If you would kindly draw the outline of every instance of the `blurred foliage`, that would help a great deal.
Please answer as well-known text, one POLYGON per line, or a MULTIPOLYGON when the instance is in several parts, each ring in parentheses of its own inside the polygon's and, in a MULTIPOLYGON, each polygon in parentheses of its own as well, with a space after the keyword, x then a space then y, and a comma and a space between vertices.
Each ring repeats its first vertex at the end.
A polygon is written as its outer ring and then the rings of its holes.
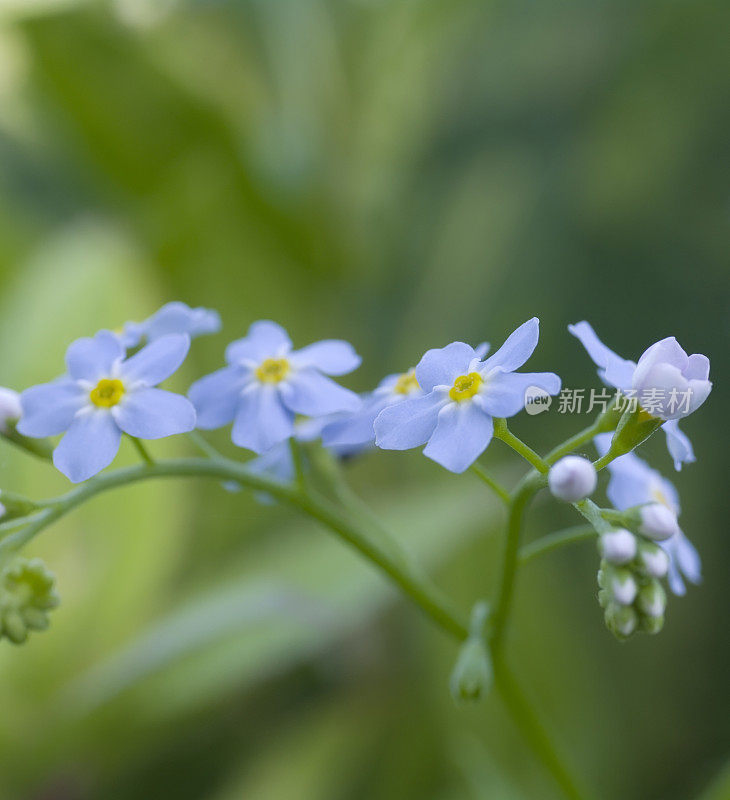
MULTIPOLYGON (((727 521, 725 444, 730 294, 728 259, 729 4, 704 0, 691 3, 415 0, 0 0, 0 384, 19 388, 57 375, 70 339, 147 315, 168 298, 217 307, 226 321, 223 335, 197 341, 176 388, 220 364, 223 345, 260 316, 283 321, 298 342, 339 335, 353 341, 366 360, 349 384, 360 390, 452 339, 499 341, 533 313, 542 318, 542 342, 530 368, 558 370, 568 386, 597 386, 594 369, 564 325, 586 317, 618 353, 635 358, 648 343, 668 334, 712 358, 716 390, 701 413, 686 423, 700 460, 675 477, 684 501, 683 526, 703 554, 706 583, 670 605, 664 633, 619 646, 604 629, 595 595, 596 555, 589 544, 525 567, 519 588, 510 658, 572 762, 602 798, 649 800, 730 798, 725 762, 728 752, 727 521)), ((19 648, 0 644, 0 800, 154 797, 273 800, 550 799, 554 793, 494 697, 475 710, 456 709, 446 688, 456 649, 358 559, 315 527, 212 484, 143 485, 97 500, 58 525, 30 548, 56 571, 63 602, 48 631, 19 648)), ((417 454, 380 453, 350 466, 353 483, 464 608, 494 587, 500 510, 469 478, 449 475, 417 454)), ((64 490, 62 477, 2 446, 0 476, 3 488, 40 497, 64 490)), ((578 422, 554 412, 514 424, 539 449, 561 440, 578 422)), ((543 502, 531 516, 530 537, 571 522, 570 513, 543 502)), ((507 455, 495 442, 484 460, 507 481, 515 479, 507 455)), ((672 470, 661 441, 644 448, 666 475, 672 470)), ((183 442, 160 442, 156 454, 184 452, 183 442)))

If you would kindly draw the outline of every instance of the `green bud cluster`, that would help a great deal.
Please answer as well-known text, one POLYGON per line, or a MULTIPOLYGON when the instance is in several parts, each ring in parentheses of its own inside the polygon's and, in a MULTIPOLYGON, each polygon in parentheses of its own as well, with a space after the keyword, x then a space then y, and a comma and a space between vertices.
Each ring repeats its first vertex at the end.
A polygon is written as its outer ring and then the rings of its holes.
POLYGON ((606 626, 620 640, 625 640, 638 631, 653 634, 659 633, 663 627, 666 602, 666 593, 659 578, 666 574, 667 556, 655 543, 640 538, 636 556, 628 563, 616 565, 603 558, 598 572, 599 602, 603 609, 606 626))
POLYGON ((3 567, 0 573, 0 638, 4 637, 16 644, 23 643, 31 630, 45 630, 49 625, 48 612, 59 604, 60 600, 55 588, 56 579, 40 559, 18 558, 3 567))

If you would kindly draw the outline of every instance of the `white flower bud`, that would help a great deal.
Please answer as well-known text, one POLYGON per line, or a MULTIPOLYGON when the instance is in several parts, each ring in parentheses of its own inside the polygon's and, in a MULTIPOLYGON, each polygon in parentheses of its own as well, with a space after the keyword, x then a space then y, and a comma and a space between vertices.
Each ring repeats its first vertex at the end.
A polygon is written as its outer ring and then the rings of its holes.
POLYGON ((663 616, 666 605, 666 594, 662 586, 658 580, 653 580, 641 589, 638 595, 637 604, 642 613, 650 617, 659 617, 663 616))
POLYGON ((591 462, 583 457, 575 456, 566 456, 552 466, 548 476, 548 483, 551 493, 557 498, 567 502, 576 502, 587 497, 595 490, 597 482, 596 470, 591 462))
POLYGON ((602 555, 608 562, 617 565, 625 564, 631 561, 636 555, 638 546, 636 537, 629 531, 625 529, 619 529, 603 534, 602 534, 599 540, 599 548, 602 555))
POLYGON ((638 591, 638 587, 635 579, 632 573, 627 569, 617 569, 612 572, 610 580, 609 588, 615 602, 621 605, 631 605, 635 599, 638 591))
POLYGON ((0 502, 0 521, 5 516, 6 510, 5 506, 0 502))
POLYGON ((22 411, 19 394, 12 390, 0 386, 0 433, 7 433, 7 422, 17 420, 20 418, 22 411))
POLYGON ((642 507, 639 511, 641 523, 639 528, 639 532, 651 539, 658 541, 667 540, 679 532, 679 528, 676 515, 673 511, 663 504, 659 503, 653 503, 642 507))
POLYGON ((669 556, 663 549, 653 543, 643 542, 639 551, 639 561, 644 571, 650 576, 654 578, 662 578, 666 576, 669 566, 669 556))

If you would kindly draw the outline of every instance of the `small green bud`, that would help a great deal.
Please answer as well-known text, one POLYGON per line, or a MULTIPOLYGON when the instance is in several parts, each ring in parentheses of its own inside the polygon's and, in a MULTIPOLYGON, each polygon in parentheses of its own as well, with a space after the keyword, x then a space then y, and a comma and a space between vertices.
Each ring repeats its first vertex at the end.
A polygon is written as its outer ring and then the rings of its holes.
POLYGON ((39 559, 18 558, 0 571, 0 637, 5 636, 14 643, 18 644, 25 641, 30 630, 44 630, 49 626, 47 612, 59 605, 59 598, 55 590, 55 577, 39 559))
POLYGON ((640 622, 640 627, 642 631, 650 635, 657 635, 663 628, 665 619, 663 615, 654 617, 650 616, 642 616, 640 622))
POLYGON ((642 614, 651 617, 659 617, 663 616, 666 605, 666 593, 660 582, 656 579, 652 579, 649 583, 642 587, 638 594, 637 605, 642 614))
POLYGON ((614 604, 610 604, 605 611, 605 621, 608 628, 618 639, 623 640, 629 637, 637 628, 639 622, 639 618, 635 610, 630 606, 625 606, 614 604))
POLYGON ((20 495, 14 494, 0 489, 0 521, 4 521, 20 517, 27 516, 39 507, 33 501, 20 495))
POLYGON ((490 658, 484 640, 472 636, 466 640, 462 646, 450 679, 450 689, 455 701, 459 703, 468 703, 477 701, 488 693, 493 681, 493 672, 490 658))

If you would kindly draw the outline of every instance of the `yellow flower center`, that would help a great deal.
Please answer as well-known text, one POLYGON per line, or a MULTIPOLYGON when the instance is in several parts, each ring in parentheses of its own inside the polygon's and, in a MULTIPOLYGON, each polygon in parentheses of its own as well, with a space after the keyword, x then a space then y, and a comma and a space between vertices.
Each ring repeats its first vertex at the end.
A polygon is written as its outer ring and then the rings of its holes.
POLYGON ((657 488, 652 488, 651 493, 652 499, 656 502, 666 507, 671 509, 669 500, 666 495, 661 489, 657 488))
POLYGON ((415 375, 415 370, 412 369, 407 372, 400 375, 397 380, 394 386, 393 391, 400 394, 406 395, 421 388, 420 387, 415 375))
POLYGON ((290 371, 290 365, 288 360, 284 358, 268 358, 263 361, 256 370, 255 374, 259 381, 263 383, 278 383, 285 379, 290 371))
POLYGON ((96 406, 102 408, 109 408, 119 403, 124 395, 125 391, 122 381, 115 379, 101 379, 96 386, 90 393, 91 402, 96 406))
POLYGON ((462 402, 473 398, 478 392, 483 382, 483 378, 477 372, 472 372, 468 374, 460 376, 454 381, 454 385, 449 392, 449 397, 456 402, 462 402))

